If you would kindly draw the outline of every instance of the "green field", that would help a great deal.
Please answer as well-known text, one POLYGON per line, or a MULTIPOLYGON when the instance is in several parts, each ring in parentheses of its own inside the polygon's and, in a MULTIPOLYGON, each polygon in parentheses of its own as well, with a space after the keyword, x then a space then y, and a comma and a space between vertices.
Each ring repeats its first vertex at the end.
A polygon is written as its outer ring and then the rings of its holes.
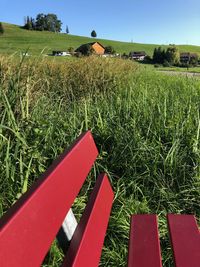
MULTIPOLYGON (((200 81, 196 79, 188 79, 184 77, 167 77, 147 68, 142 68, 130 61, 92 57, 83 58, 74 61, 59 63, 39 58, 27 59, 20 63, 14 57, 0 57, 0 162, 0 216, 4 214, 8 209, 31 185, 46 169, 58 155, 76 139, 84 131, 91 129, 100 154, 93 169, 73 207, 75 215, 80 218, 96 178, 99 172, 107 172, 115 193, 115 198, 100 265, 106 267, 126 267, 130 214, 147 213, 155 213, 159 215, 159 226, 164 267, 172 267, 172 253, 170 249, 166 220, 166 213, 181 213, 194 214, 200 219, 200 147, 199 143, 200 129, 200 81)), ((55 241, 50 252, 44 262, 43 266, 50 267, 60 266, 63 254, 55 241)), ((65 36, 61 38, 71 38, 65 36)))
POLYGON ((155 68, 156 70, 165 71, 171 71, 180 72, 195 73, 200 73, 200 67, 188 67, 190 68, 183 67, 185 68, 181 67, 158 67, 160 68, 155 68))
MULTIPOLYGON (((0 54, 12 54, 16 52, 25 52, 28 48, 31 55, 39 55, 43 51, 44 55, 52 52, 52 50, 66 50, 70 47, 76 48, 85 43, 91 42, 95 40, 101 42, 105 46, 109 45, 113 46, 115 50, 119 53, 128 53, 131 51, 145 51, 148 55, 152 55, 153 51, 155 47, 160 46, 157 44, 144 44, 123 42, 108 40, 98 39, 94 39, 86 37, 76 36, 57 33, 44 32, 32 31, 25 30, 16 25, 9 24, 3 23, 5 30, 5 34, 2 36, 0 36, 0 54)), ((185 52, 197 52, 200 56, 200 47, 198 46, 181 45, 177 47, 179 47, 180 51, 185 52)), ((161 46, 164 48, 165 46, 161 46)))

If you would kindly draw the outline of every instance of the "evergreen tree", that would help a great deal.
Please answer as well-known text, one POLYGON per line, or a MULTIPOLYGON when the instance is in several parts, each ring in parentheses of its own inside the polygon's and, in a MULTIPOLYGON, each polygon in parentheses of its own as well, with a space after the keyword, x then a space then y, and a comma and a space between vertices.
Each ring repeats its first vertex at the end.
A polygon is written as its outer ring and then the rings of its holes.
POLYGON ((25 22, 24 29, 31 30, 33 29, 32 24, 32 18, 28 16, 25 18, 25 22))
POLYGON ((36 28, 35 19, 31 17, 31 26, 34 31, 36 28))
POLYGON ((3 35, 4 33, 4 28, 2 23, 0 21, 0 35, 3 35))
POLYGON ((157 48, 155 48, 153 54, 153 62, 156 63, 157 61, 157 48))
POLYGON ((153 62, 157 64, 157 63, 159 64, 163 64, 166 59, 166 53, 164 49, 163 51, 161 47, 159 47, 154 49, 153 58, 153 62))
POLYGON ((69 29, 67 24, 66 29, 66 34, 69 34, 69 29))
POLYGON ((97 38, 97 35, 94 29, 91 33, 91 37, 95 38, 96 36, 97 38))

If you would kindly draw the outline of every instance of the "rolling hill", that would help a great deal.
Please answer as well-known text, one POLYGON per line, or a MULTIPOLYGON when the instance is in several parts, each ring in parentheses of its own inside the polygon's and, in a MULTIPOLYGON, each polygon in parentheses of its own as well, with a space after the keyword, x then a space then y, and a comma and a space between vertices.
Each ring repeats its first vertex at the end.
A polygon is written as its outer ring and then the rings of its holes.
MULTIPOLYGON (((33 31, 24 30, 20 26, 6 23, 2 23, 6 32, 0 37, 0 54, 12 54, 16 52, 23 52, 29 49, 29 52, 33 55, 37 55, 44 51, 49 54, 53 50, 62 50, 66 51, 70 47, 76 48, 82 44, 95 41, 99 41, 105 46, 111 45, 119 53, 128 53, 135 50, 138 51, 145 51, 147 54, 152 55, 154 48, 161 45, 155 44, 148 44, 132 43, 109 40, 79 36, 69 34, 45 32, 33 31)), ((180 52, 197 52, 200 56, 200 46, 186 45, 178 45, 180 52)), ((164 44, 162 47, 166 47, 164 44)))

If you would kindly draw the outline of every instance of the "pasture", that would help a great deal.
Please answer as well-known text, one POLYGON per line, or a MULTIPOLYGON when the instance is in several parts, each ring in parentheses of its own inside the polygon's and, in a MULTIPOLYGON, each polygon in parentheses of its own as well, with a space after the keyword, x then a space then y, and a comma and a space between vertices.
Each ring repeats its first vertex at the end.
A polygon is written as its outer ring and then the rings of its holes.
MULTIPOLYGON (((129 54, 130 51, 145 51, 148 55, 152 56, 155 47, 161 46, 166 49, 167 45, 153 44, 143 44, 139 43, 123 42, 111 40, 107 40, 96 38, 92 38, 81 36, 77 36, 70 34, 69 35, 62 33, 57 33, 33 31, 24 30, 17 25, 7 24, 9 23, 3 23, 5 30, 4 35, 0 36, 0 54, 11 55, 15 53, 19 54, 25 52, 28 48, 30 55, 37 56, 41 54, 48 54, 55 50, 60 50, 66 51, 70 47, 76 48, 85 43, 99 41, 102 45, 107 46, 113 46, 117 53, 125 53, 129 54)), ((191 52, 196 53, 200 55, 200 46, 184 45, 178 45, 180 52, 191 52)))

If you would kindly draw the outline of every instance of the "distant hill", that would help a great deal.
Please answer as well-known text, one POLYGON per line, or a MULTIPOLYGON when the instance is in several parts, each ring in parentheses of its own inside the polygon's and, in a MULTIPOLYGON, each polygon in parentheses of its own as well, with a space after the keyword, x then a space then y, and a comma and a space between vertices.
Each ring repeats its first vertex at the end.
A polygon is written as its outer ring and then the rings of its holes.
MULTIPOLYGON (((95 41, 99 41, 101 43, 105 46, 111 45, 119 53, 128 53, 131 51, 145 51, 147 54, 152 55, 154 48, 161 45, 155 44, 148 44, 132 43, 101 39, 95 38, 91 38, 79 36, 72 35, 70 34, 45 32, 24 30, 19 26, 6 23, 2 23, 5 29, 5 32, 3 36, 0 36, 0 54, 12 54, 16 52, 22 51, 23 53, 28 47, 30 53, 34 55, 39 55, 45 48, 45 53, 49 53, 53 50, 66 50, 70 47, 76 48, 82 44, 95 41)), ((200 46, 186 45, 178 45, 180 52, 194 52, 200 54, 200 46)), ((163 48, 167 46, 162 45, 163 48)))

